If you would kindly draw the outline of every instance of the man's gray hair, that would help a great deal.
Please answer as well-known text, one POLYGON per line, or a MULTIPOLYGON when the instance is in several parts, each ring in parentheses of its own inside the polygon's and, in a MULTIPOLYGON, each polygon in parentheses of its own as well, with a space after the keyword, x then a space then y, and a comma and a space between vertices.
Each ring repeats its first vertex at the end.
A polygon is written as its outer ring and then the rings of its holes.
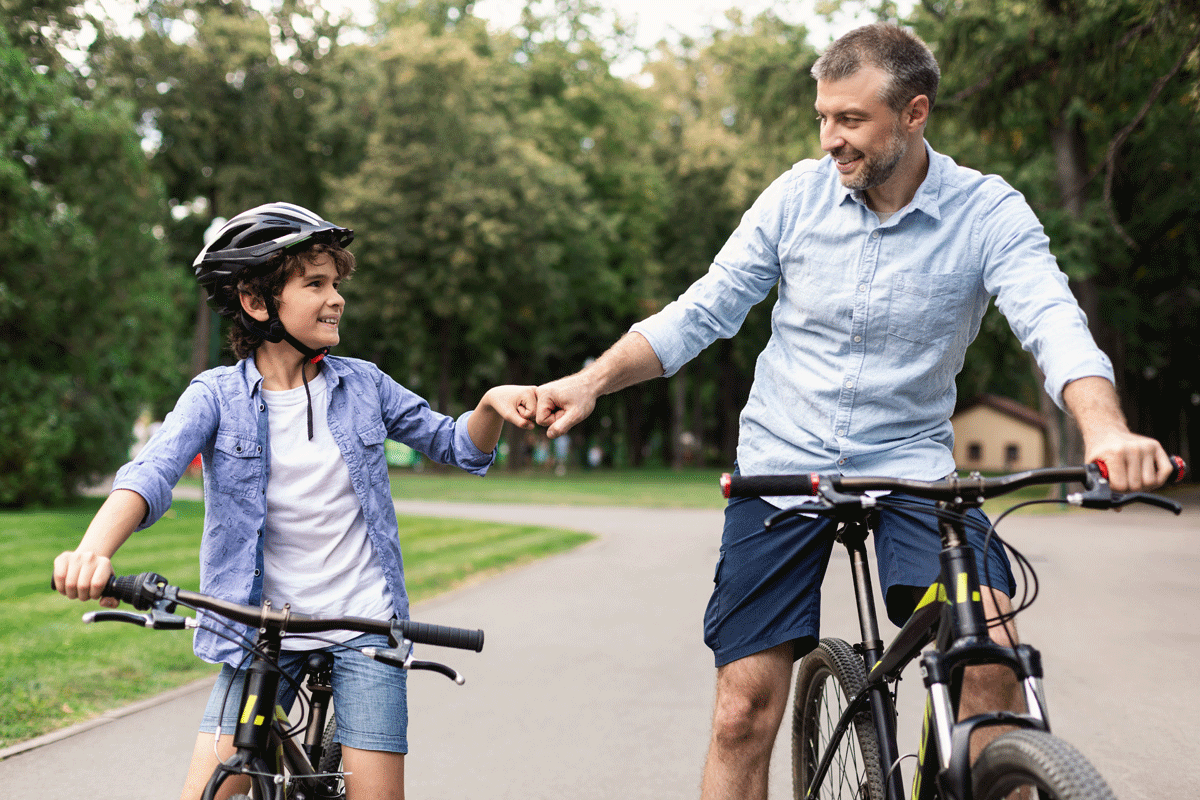
POLYGON ((851 77, 865 65, 872 65, 886 72, 891 78, 880 99, 894 111, 899 112, 915 97, 922 94, 928 97, 931 110, 934 106, 940 77, 940 69, 930 49, 919 37, 894 24, 876 23, 852 30, 831 44, 816 62, 810 72, 817 81, 838 81, 851 77))

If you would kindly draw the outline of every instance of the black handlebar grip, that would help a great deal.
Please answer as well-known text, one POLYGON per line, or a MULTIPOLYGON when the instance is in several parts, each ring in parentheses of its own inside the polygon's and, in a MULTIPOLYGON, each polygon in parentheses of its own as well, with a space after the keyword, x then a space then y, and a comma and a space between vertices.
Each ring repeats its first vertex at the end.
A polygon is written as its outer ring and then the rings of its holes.
POLYGON ((153 598, 144 596, 142 589, 146 582, 157 583, 166 583, 166 579, 154 572, 145 572, 137 575, 121 576, 112 575, 103 591, 102 596, 112 597, 129 604, 140 610, 148 610, 153 603, 153 598))
POLYGON ((399 621, 399 626, 404 636, 412 642, 481 652, 484 642, 484 632, 480 630, 471 630, 416 622, 409 620, 399 621))
POLYGON ((815 474, 807 475, 774 475, 746 476, 725 474, 720 478, 724 497, 791 496, 800 496, 815 495, 819 476, 815 474))

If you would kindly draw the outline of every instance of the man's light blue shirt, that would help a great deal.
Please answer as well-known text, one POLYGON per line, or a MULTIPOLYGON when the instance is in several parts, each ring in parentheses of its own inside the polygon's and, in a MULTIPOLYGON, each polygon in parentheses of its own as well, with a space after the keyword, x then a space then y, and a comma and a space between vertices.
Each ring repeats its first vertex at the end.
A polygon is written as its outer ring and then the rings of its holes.
POLYGON ((952 416, 956 398, 955 379, 992 297, 1026 350, 1031 351, 1046 377, 1045 389, 1062 407, 1062 390, 1069 381, 1093 375, 1114 379, 1110 361, 1095 344, 1042 227, 1023 197, 1002 179, 962 167, 926 145, 930 169, 910 204, 882 223, 859 192, 844 188, 830 158, 802 161, 771 184, 748 211, 707 272, 677 300, 631 329, 645 335, 669 376, 716 339, 734 336, 750 309, 778 285, 769 342, 757 360, 753 385, 741 418, 737 457, 740 471, 747 475, 821 472, 937 479, 954 471, 952 416))
MULTIPOLYGON (((250 357, 231 367, 215 368, 195 377, 159 430, 133 460, 117 473, 112 489, 131 489, 145 498, 150 509, 138 530, 158 521, 170 506, 173 487, 198 452, 203 460, 205 519, 200 551, 200 591, 235 603, 259 605, 262 598, 263 545, 267 511, 266 488, 270 478, 268 409, 261 395, 263 378, 250 357)), ((395 382, 375 365, 365 361, 331 356, 323 359, 329 427, 349 471, 352 487, 361 505, 369 537, 390 588, 396 617, 407 620, 409 604, 384 448, 385 438, 399 441, 441 463, 451 464, 483 476, 494 458, 476 448, 466 429, 470 411, 455 419, 432 411, 425 400, 395 382)), ((245 654, 239 646, 211 632, 210 627, 250 634, 247 628, 209 614, 207 624, 196 631, 194 650, 203 659, 237 665, 245 654)))

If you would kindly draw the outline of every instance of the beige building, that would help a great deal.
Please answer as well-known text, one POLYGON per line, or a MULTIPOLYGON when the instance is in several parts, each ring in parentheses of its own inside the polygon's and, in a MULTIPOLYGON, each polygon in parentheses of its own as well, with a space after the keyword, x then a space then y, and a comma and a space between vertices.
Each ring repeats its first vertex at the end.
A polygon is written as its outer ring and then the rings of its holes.
POLYGON ((957 468, 962 471, 977 470, 987 472, 1022 471, 1046 466, 1046 424, 1039 413, 1012 400, 994 395, 980 395, 953 415, 951 420, 955 433, 954 456, 957 468))

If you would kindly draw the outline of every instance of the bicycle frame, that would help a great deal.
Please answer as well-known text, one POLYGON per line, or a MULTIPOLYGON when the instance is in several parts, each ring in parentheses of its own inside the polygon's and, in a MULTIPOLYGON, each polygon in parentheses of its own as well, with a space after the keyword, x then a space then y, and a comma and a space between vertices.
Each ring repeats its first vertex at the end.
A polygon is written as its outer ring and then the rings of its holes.
POLYGON ((327 795, 327 789, 313 765, 320 761, 322 734, 332 691, 329 685, 333 658, 326 653, 313 653, 307 667, 310 710, 303 748, 281 732, 288 718, 276 701, 282 674, 277 664, 282 636, 279 631, 262 629, 258 647, 243 684, 243 704, 234 734, 235 755, 218 765, 205 788, 201 800, 212 800, 221 784, 234 775, 248 775, 251 779, 256 797, 284 800, 285 795, 294 800, 315 800, 327 795), (285 763, 291 773, 286 780, 283 773, 285 763), (289 781, 294 784, 289 796, 286 789, 289 781))
MULTIPOLYGON (((838 538, 849 551, 862 642, 859 647, 868 675, 862 691, 849 702, 832 735, 814 775, 809 794, 823 782, 841 738, 847 733, 855 716, 869 706, 876 730, 887 800, 902 800, 904 793, 896 735, 895 694, 889 687, 931 641, 937 646, 921 656, 921 671, 927 691, 926 707, 911 800, 932 800, 940 789, 942 797, 966 800, 971 797, 969 740, 973 731, 981 727, 1005 725, 1049 731, 1039 653, 1027 644, 1009 648, 993 642, 988 633, 973 550, 966 540, 962 520, 938 519, 942 542, 939 580, 929 588, 902 629, 886 649, 880 640, 866 548, 871 512, 865 510, 841 522, 838 538), (981 664, 1002 664, 1012 669, 1022 684, 1029 713, 992 712, 957 721, 963 667, 981 664)), ((944 501, 937 507, 950 508, 944 501)))

